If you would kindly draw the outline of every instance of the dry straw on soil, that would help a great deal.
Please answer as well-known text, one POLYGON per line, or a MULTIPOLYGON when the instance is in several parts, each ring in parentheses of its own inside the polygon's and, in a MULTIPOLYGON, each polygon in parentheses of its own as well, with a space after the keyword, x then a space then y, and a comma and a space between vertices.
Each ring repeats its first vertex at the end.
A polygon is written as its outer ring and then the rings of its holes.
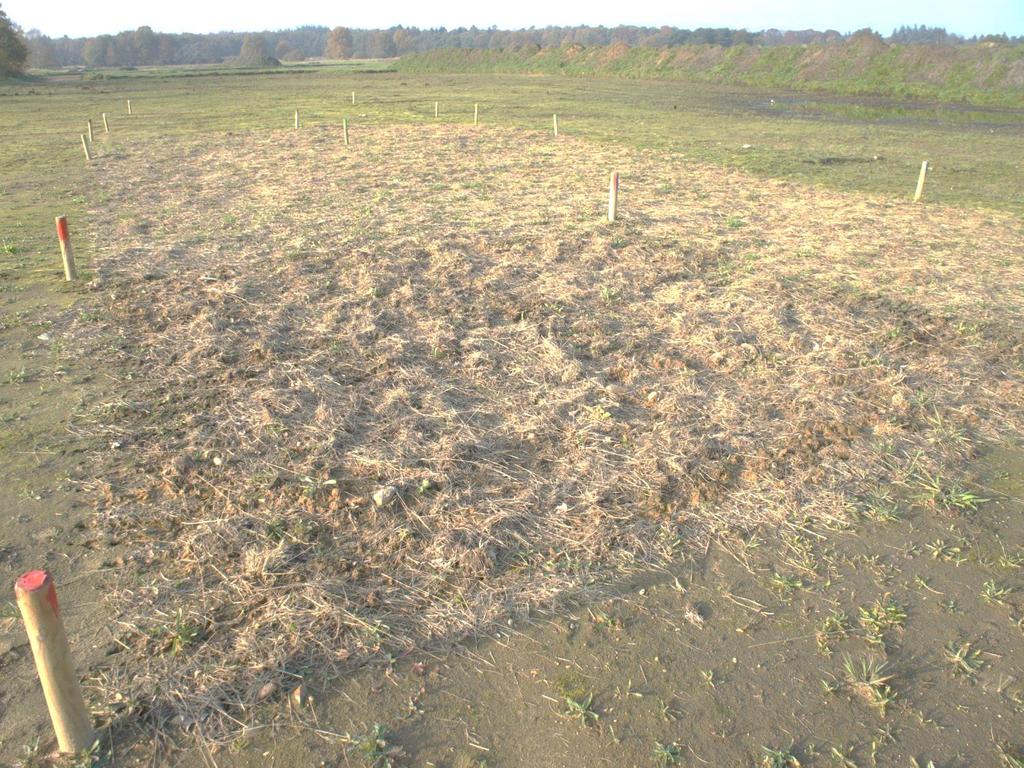
POLYGON ((246 134, 176 143, 130 144, 97 164, 94 212, 99 254, 95 287, 103 321, 77 320, 75 330, 97 361, 122 377, 121 398, 83 416, 80 426, 121 447, 98 454, 93 482, 100 526, 130 547, 114 598, 121 651, 92 679, 92 691, 115 711, 147 716, 152 727, 199 722, 208 735, 253 722, 253 703, 287 687, 311 664, 325 672, 379 652, 396 653, 466 634, 618 571, 666 562, 677 549, 727 530, 813 517, 840 525, 869 495, 926 474, 950 476, 979 442, 1022 428, 1022 225, 1007 216, 831 193, 647 153, 495 128, 448 128, 361 128, 357 145, 344 148, 339 129, 246 134), (621 170, 620 223, 603 222, 607 171, 621 170), (370 496, 390 484, 398 497, 379 508, 370 496))

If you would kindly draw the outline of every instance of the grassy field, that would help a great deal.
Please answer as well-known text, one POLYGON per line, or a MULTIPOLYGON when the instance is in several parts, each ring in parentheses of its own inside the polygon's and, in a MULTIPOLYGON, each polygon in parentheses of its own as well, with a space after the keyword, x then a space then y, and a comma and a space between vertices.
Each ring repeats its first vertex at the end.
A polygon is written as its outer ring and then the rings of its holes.
MULTIPOLYGON (((3 169, 0 413, 5 474, 0 509, 13 523, 0 542, 5 574, 46 563, 66 587, 66 619, 104 744, 126 763, 341 765, 733 764, 738 765, 1020 765, 1024 667, 1019 431, 1023 402, 1019 115, 670 84, 524 77, 414 76, 375 71, 376 65, 303 67, 259 74, 147 71, 7 84, 2 92, 3 169), (89 283, 63 285, 51 231, 56 213, 67 213, 89 283), (603 220, 608 170, 622 172, 621 221, 603 220), (923 205, 909 202, 921 158, 934 162, 923 205), (87 166, 77 137, 90 117, 98 134, 87 166)), ((9 604, 0 615, 0 671, 17 684, 0 692, 0 760, 30 765, 46 760, 46 727, 17 618, 9 604)))
POLYGON ((729 47, 709 45, 685 45, 668 48, 618 45, 600 46, 563 45, 537 49, 530 48, 493 50, 439 49, 404 57, 398 62, 400 71, 414 73, 538 74, 702 82, 862 96, 882 95, 898 99, 917 99, 1020 108, 1024 106, 1024 45, 982 43, 958 46, 938 45, 889 45, 873 35, 857 35, 847 41, 805 45, 736 45, 729 47))

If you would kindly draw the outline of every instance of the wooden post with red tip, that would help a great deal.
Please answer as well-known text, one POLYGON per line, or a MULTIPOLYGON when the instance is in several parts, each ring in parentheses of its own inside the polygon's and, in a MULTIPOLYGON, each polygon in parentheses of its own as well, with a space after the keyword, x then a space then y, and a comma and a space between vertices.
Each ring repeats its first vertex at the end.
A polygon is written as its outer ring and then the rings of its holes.
POLYGON ((56 227, 59 240, 64 270, 66 281, 73 281, 77 279, 78 275, 70 241, 66 216, 58 216, 56 219, 56 227))
POLYGON ((66 753, 79 753, 89 749, 95 740, 93 728, 71 661, 70 650, 62 621, 52 578, 47 571, 35 570, 26 573, 17 579, 15 586, 16 600, 22 615, 60 751, 66 753))

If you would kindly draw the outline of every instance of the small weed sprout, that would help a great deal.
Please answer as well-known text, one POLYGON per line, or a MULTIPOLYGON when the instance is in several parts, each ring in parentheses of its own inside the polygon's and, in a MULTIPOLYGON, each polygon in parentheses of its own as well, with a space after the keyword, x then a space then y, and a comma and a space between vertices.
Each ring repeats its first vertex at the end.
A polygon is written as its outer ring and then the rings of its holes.
POLYGON ((907 617, 906 610, 888 594, 887 594, 868 607, 859 607, 859 622, 865 633, 865 637, 869 644, 879 646, 884 646, 884 637, 886 632, 893 629, 901 629, 907 617))
POLYGON ((599 719, 599 715, 593 707, 593 693, 589 692, 585 696, 577 697, 565 696, 563 704, 562 716, 568 719, 576 720, 581 726, 586 727, 599 719))
POLYGON ((377 723, 367 735, 355 742, 354 747, 357 754, 362 760, 366 768, 394 768, 396 759, 402 756, 403 749, 389 744, 387 737, 387 732, 384 726, 377 723))
POLYGON ((937 474, 933 476, 923 472, 917 479, 917 484, 922 490, 917 499, 935 509, 946 512, 958 514, 964 514, 976 512, 981 504, 990 500, 980 497, 956 481, 946 484, 941 476, 937 474))
POLYGON ((177 656, 189 646, 194 643, 200 633, 200 627, 194 623, 184 618, 182 611, 178 609, 173 626, 169 631, 169 640, 170 638, 169 650, 172 656, 177 656))
POLYGON ((986 603, 1004 605, 1006 604, 1006 600, 1012 592, 1011 588, 998 585, 994 580, 990 579, 984 583, 981 595, 986 603))
POLYGON ((862 502, 863 506, 862 512, 865 517, 876 522, 891 522, 902 518, 898 502, 893 499, 889 493, 883 490, 878 490, 868 495, 862 502))
POLYGON ((662 768, 677 765, 682 756, 682 751, 678 743, 664 744, 656 742, 653 752, 656 764, 662 768))
POLYGON ((846 655, 843 662, 847 685, 851 690, 861 696, 878 709, 881 716, 885 717, 888 706, 893 703, 896 697, 889 684, 895 675, 888 672, 888 662, 867 658, 863 659, 858 663, 846 655))
POLYGON ((958 566, 966 562, 966 557, 960 544, 949 544, 943 539, 939 539, 926 545, 933 559, 952 562, 958 566))
POLYGON ((783 597, 788 597, 796 590, 804 586, 802 581, 799 577, 783 574, 773 573, 769 581, 771 587, 783 597))
POLYGON ((765 747, 761 747, 764 753, 761 763, 762 768, 801 768, 801 764, 797 757, 793 754, 791 746, 789 749, 777 750, 765 747))
POLYGON ((973 648, 970 642, 965 642, 958 644, 951 642, 945 646, 944 653, 945 660, 952 665, 953 673, 972 676, 979 670, 983 668, 984 664, 980 651, 973 648))
POLYGON ((846 613, 840 610, 833 610, 828 616, 819 623, 816 633, 816 639, 819 652, 826 656, 831 656, 832 650, 832 644, 847 637, 850 627, 849 619, 846 613))
POLYGON ((314 497, 328 488, 337 487, 337 479, 324 479, 314 478, 310 476, 301 476, 300 481, 303 491, 306 496, 314 497))

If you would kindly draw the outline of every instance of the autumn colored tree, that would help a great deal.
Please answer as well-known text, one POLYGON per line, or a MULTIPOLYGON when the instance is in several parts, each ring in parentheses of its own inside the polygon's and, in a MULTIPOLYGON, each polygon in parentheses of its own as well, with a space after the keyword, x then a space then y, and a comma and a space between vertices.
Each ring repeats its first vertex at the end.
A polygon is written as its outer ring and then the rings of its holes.
POLYGON ((354 52, 353 37, 350 29, 343 27, 335 27, 328 36, 324 52, 325 57, 331 59, 344 59, 351 58, 354 52))

